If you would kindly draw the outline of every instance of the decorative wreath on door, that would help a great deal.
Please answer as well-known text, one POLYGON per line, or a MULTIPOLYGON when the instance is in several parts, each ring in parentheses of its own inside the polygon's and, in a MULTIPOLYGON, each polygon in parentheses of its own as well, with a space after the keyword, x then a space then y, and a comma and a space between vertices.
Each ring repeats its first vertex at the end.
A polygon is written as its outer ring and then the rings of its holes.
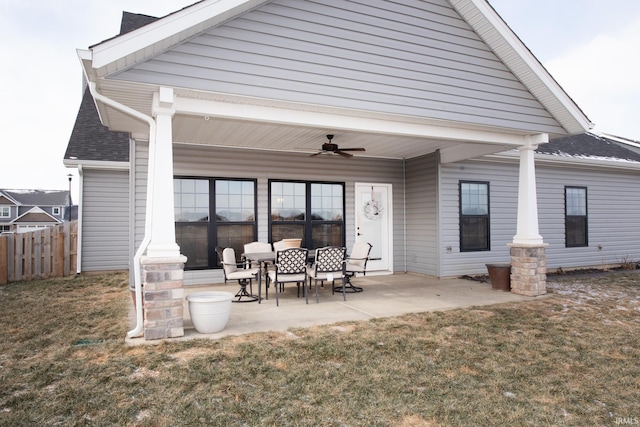
POLYGON ((381 218, 384 209, 382 205, 379 201, 373 200, 369 200, 364 206, 364 213, 365 217, 371 220, 376 220, 381 218))

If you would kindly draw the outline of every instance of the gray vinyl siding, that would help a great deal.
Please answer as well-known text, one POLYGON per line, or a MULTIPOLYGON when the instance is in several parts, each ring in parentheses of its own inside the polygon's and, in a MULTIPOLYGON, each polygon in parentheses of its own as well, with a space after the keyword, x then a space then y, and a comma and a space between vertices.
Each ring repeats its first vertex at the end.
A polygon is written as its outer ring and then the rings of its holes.
MULTIPOLYGON (((347 159, 336 156, 311 157, 307 154, 227 149, 193 145, 175 144, 174 149, 174 175, 231 178, 246 178, 257 179, 258 193, 258 241, 268 241, 268 180, 273 179, 345 182, 346 221, 345 226, 346 244, 349 249, 355 240, 355 184, 359 182, 392 184, 394 217, 393 232, 394 256, 392 262, 395 271, 404 271, 403 210, 403 166, 400 160, 351 158, 347 159)), ((210 283, 219 283, 224 279, 220 270, 185 272, 185 284, 210 283)), ((145 160, 136 160, 136 192, 145 191, 146 167, 142 168, 142 163, 146 161, 147 143, 136 143, 138 156, 145 160)), ((142 239, 144 228, 144 209, 145 197, 144 193, 136 196, 136 248, 142 239)))
POLYGON ((123 171, 85 169, 83 173, 82 204, 82 235, 81 268, 82 272, 97 271, 124 270, 130 267, 129 237, 129 171, 123 171))
POLYGON ((564 167, 543 167, 538 173, 538 198, 540 210, 540 232, 547 244, 548 268, 603 267, 619 264, 624 261, 640 261, 640 219, 638 215, 640 204, 640 193, 637 189, 640 182, 640 168, 637 172, 603 170, 599 168, 577 169, 568 169, 564 167), (565 248, 564 219, 564 186, 578 186, 587 188, 588 216, 588 247, 579 247, 565 248))
POLYGON ((430 155, 408 160, 405 167, 406 186, 406 268, 408 272, 419 273, 436 276, 438 272, 438 229, 437 214, 438 199, 437 187, 438 165, 437 154, 430 155))
POLYGON ((328 4, 315 1, 275 0, 183 43, 156 57, 110 77, 121 80, 164 85, 254 97, 462 122, 538 132, 565 133, 561 127, 445 0, 392 2, 380 0, 338 1, 328 4))
MULTIPOLYGON (((627 260, 640 261, 640 221, 637 215, 640 199, 638 191, 638 173, 594 167, 586 168, 573 167, 569 162, 559 167, 537 161, 536 172, 540 236, 546 244, 547 264, 548 269, 615 265, 627 260), (587 186, 589 247, 565 248, 564 201, 564 186, 587 186)), ((441 278, 466 274, 483 274, 487 272, 485 263, 510 261, 508 244, 516 233, 518 181, 518 162, 467 161, 459 163, 441 166, 441 240, 440 255, 442 262, 441 278), (459 252, 458 180, 488 181, 490 185, 490 221, 491 251, 459 252), (450 253, 446 250, 448 245, 453 249, 450 253)))
POLYGON ((440 216, 441 244, 439 251, 442 262, 441 277, 486 273, 486 263, 495 262, 510 262, 510 256, 507 244, 511 242, 516 232, 517 198, 518 190, 518 164, 499 164, 487 162, 462 162, 451 164, 441 165, 440 208, 440 216), (489 181, 490 195, 490 251, 460 252, 459 231, 459 194, 458 184, 460 180, 481 181, 489 181))
MULTIPOLYGON (((437 153, 406 161, 359 158, 311 157, 306 154, 226 149, 196 145, 176 144, 174 148, 175 175, 232 178, 254 178, 258 185, 258 240, 268 241, 268 179, 281 179, 345 182, 346 195, 346 243, 349 248, 354 241, 355 183, 360 182, 393 184, 393 234, 394 254, 393 271, 406 271, 444 277, 486 273, 486 262, 508 262, 510 258, 508 246, 516 232, 518 181, 518 160, 472 160, 438 166, 437 153), (460 180, 485 181, 490 184, 490 251, 459 252, 459 215, 458 184, 460 180)), ((626 170, 574 167, 569 161, 560 167, 537 160, 536 167, 540 233, 547 244, 547 261, 549 269, 612 265, 631 260, 640 261, 640 225, 637 217, 640 195, 637 190, 638 173, 626 170), (588 187, 589 246, 584 248, 564 248, 564 189, 567 185, 588 187)), ((135 224, 136 248, 142 239, 144 230, 144 208, 146 200, 147 143, 137 143, 135 169, 135 224)), ((185 272, 185 284, 216 283, 222 281, 221 270, 185 272)))

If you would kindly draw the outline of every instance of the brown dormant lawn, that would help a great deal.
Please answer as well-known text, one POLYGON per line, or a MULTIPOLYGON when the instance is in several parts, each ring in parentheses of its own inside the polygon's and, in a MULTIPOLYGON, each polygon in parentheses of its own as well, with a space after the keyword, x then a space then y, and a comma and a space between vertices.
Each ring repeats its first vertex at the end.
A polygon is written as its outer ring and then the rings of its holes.
POLYGON ((125 345, 129 299, 126 275, 118 274, 15 283, 0 287, 0 318, 2 333, 0 360, 0 426, 102 425, 157 426, 190 426, 197 425, 246 426, 454 426, 559 425, 592 426, 639 425, 640 406, 640 275, 633 271, 593 277, 575 276, 550 279, 549 288, 553 296, 516 303, 345 323, 278 333, 259 333, 216 340, 193 340, 132 347, 125 345))

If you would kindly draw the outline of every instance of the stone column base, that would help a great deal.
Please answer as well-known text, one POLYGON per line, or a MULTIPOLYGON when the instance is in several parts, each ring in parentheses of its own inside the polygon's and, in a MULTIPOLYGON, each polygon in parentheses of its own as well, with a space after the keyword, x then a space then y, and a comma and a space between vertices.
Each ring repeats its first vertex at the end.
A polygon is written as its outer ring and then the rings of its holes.
POLYGON ((144 322, 144 339, 151 340, 184 336, 184 301, 184 265, 187 257, 179 256, 170 258, 146 257, 141 258, 142 271, 144 322))
POLYGON ((511 292, 522 295, 531 296, 537 296, 546 294, 546 277, 547 269, 545 248, 549 245, 545 244, 537 245, 528 245, 509 243, 511 259, 511 292))

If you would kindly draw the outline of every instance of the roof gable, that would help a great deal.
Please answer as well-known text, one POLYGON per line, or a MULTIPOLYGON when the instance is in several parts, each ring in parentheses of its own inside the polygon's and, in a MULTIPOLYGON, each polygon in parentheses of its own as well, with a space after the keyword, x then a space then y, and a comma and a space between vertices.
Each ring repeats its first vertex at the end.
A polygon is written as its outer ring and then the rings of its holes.
POLYGON ((583 133, 594 126, 579 107, 549 73, 533 54, 486 0, 449 0, 452 4, 496 54, 513 72, 518 78, 545 107, 563 126, 569 134, 583 133))
POLYGON ((60 223, 60 221, 46 212, 40 208, 36 206, 14 220, 12 223, 60 223))
MULTIPOLYGON (((17 203, 15 201, 3 194, 0 194, 0 204, 5 205, 9 204, 10 205, 17 205, 17 203)), ((0 191, 2 191, 1 189, 0 191)))
POLYGON ((383 1, 343 2, 327 5, 306 1, 273 0, 186 41, 155 57, 109 77, 138 83, 167 84, 169 77, 173 86, 212 92, 219 92, 255 98, 320 105, 389 114, 419 117, 564 135, 562 127, 521 83, 447 1, 417 2, 405 5, 383 1))
MULTIPOLYGON (((525 98, 510 105, 498 88, 490 88, 488 92, 482 87, 474 87, 473 94, 463 93, 467 88, 454 86, 451 93, 438 93, 435 98, 423 97, 425 91, 430 92, 425 83, 447 87, 446 83, 418 81, 410 90, 416 87, 422 89, 413 100, 409 92, 396 95, 412 102, 425 104, 433 119, 457 120, 461 116, 474 119, 467 123, 496 126, 506 123, 519 130, 548 133, 557 135, 584 132, 592 125, 587 118, 502 20, 485 0, 433 0, 411 2, 410 6, 432 10, 432 27, 452 19, 450 11, 454 9, 458 20, 466 25, 476 39, 480 38, 497 61, 490 60, 499 66, 487 74, 496 77, 508 65, 507 71, 524 90, 525 98), (496 121, 491 120, 494 106, 501 104, 510 106, 498 112, 496 121), (479 115, 484 103, 489 106, 487 116, 479 115), (441 110, 431 108, 438 103, 441 110), (464 98, 465 104, 455 102, 464 98), (477 100, 474 95, 482 95, 477 100)), ((302 4, 315 8, 323 8, 321 4, 303 1, 227 0, 204 0, 130 32, 92 47, 90 51, 78 52, 91 81, 123 72, 117 77, 137 82, 146 80, 126 71, 137 67, 137 72, 143 71, 146 62, 191 40, 198 35, 240 19, 246 13, 268 7, 287 7, 298 10, 302 4)), ((405 17, 399 22, 404 25, 418 16, 404 12, 410 5, 381 1, 364 2, 351 1, 333 4, 331 8, 346 16, 350 13, 349 7, 387 7, 405 17)), ((166 74, 155 83, 178 87, 183 81, 174 79, 177 74, 166 74)), ((319 19, 327 18, 321 12, 312 19, 298 21, 302 27, 313 27, 319 19)), ((335 94, 330 84, 322 93, 328 98, 343 91, 343 87, 335 86, 335 94)), ((487 59, 466 52, 457 52, 460 58, 473 58, 480 64, 487 59)), ((299 88, 294 84, 289 86, 289 95, 293 96, 299 88)), ((363 25, 377 16, 363 14, 363 25)), ((415 31, 402 34, 405 40, 415 36, 415 31)), ((335 27, 323 25, 328 34, 336 31, 335 27)), ((380 99, 392 102, 387 93, 381 93, 380 99)), ((446 24, 433 32, 443 34, 446 24)), ((349 87, 353 92, 362 91, 362 87, 349 87)), ((370 85, 364 89, 375 92, 375 85, 370 85)), ((432 49, 437 50, 438 39, 434 39, 432 49)), ((410 109, 399 114, 411 115, 414 111, 410 109)), ((457 77, 456 82, 465 83, 465 78, 457 77)), ((518 98, 511 92, 511 102, 518 98)), ((264 82, 268 76, 258 74, 264 82)), ((445 51, 457 44, 453 41, 445 51)), ((458 59, 451 57, 449 65, 458 59)), ((385 61, 385 56, 381 55, 379 60, 385 61)), ((259 38, 260 30, 254 29, 259 38)), ((386 19, 389 11, 382 14, 386 19)), ((331 62, 322 65, 330 67, 331 62)), ((232 75, 234 70, 226 70, 232 75)), ((403 77, 405 82, 411 78, 403 77)))
POLYGON ((129 32, 91 47, 91 59, 95 68, 101 70, 98 75, 105 75, 132 65, 145 59, 154 56, 170 47, 178 44, 192 36, 266 2, 268 0, 204 0, 166 16, 161 19, 129 32))

